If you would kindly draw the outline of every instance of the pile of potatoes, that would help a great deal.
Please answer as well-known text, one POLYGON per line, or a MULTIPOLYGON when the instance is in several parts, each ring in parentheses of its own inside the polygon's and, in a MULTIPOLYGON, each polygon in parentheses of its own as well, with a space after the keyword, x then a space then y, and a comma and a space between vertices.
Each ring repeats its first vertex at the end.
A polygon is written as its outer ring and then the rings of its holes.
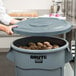
POLYGON ((34 50, 41 50, 52 49, 59 48, 59 45, 55 44, 53 45, 49 43, 51 42, 46 41, 44 42, 39 42, 35 43, 33 42, 29 42, 27 46, 19 46, 19 48, 27 49, 34 50))

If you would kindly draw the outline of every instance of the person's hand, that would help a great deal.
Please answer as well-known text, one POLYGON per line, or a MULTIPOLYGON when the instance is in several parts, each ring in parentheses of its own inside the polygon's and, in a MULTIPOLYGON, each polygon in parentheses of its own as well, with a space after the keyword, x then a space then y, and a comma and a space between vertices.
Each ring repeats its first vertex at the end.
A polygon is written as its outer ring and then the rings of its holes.
POLYGON ((20 22, 20 20, 12 19, 10 22, 11 26, 13 24, 19 23, 17 22, 20 22))
POLYGON ((12 28, 18 27, 18 25, 10 25, 12 26, 7 26, 6 31, 5 31, 8 35, 12 35, 13 33, 12 28))
POLYGON ((29 18, 24 18, 20 21, 24 21, 28 19, 29 18))

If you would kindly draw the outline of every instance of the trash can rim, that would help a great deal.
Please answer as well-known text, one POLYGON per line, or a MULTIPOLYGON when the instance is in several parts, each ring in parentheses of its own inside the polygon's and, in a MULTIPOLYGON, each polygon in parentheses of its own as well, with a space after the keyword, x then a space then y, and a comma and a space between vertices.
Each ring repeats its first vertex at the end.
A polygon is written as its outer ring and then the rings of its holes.
MULTIPOLYGON (((55 49, 41 50, 36 50, 24 49, 14 46, 16 45, 11 44, 11 47, 16 51, 22 52, 33 53, 49 53, 61 51, 64 49, 68 48, 69 43, 68 42, 67 40, 63 39, 61 40, 63 40, 67 43, 63 46, 55 49)), ((59 39, 61 39, 60 37, 59 39)))

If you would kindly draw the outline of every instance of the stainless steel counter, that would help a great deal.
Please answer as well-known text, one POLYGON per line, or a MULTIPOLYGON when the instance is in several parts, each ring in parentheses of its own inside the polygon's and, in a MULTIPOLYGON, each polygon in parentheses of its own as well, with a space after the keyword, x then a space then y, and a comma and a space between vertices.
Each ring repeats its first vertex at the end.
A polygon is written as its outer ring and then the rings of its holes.
POLYGON ((11 35, 8 35, 5 33, 1 31, 0 31, 0 52, 9 52, 6 50, 1 50, 2 49, 6 48, 10 48, 11 43, 15 40, 20 38, 25 37, 17 34, 16 34, 9 36, 11 35))

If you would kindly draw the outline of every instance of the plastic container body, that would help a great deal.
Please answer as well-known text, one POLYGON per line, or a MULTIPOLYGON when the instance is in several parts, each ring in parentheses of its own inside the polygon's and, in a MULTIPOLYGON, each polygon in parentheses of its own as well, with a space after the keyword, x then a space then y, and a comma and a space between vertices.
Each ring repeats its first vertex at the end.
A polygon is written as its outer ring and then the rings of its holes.
POLYGON ((70 61, 72 58, 72 56, 69 49, 68 48, 68 42, 65 40, 58 38, 48 37, 42 36, 38 37, 38 36, 36 37, 28 37, 19 39, 14 41, 12 45, 11 44, 11 48, 7 56, 9 60, 10 60, 15 63, 16 67, 16 76, 64 76, 64 67, 65 63, 70 61), (52 43, 52 44, 56 44, 60 45, 60 47, 55 49, 41 50, 32 50, 19 48, 20 45, 24 45, 28 43, 29 42, 39 42, 37 41, 41 42, 48 41, 52 43))

